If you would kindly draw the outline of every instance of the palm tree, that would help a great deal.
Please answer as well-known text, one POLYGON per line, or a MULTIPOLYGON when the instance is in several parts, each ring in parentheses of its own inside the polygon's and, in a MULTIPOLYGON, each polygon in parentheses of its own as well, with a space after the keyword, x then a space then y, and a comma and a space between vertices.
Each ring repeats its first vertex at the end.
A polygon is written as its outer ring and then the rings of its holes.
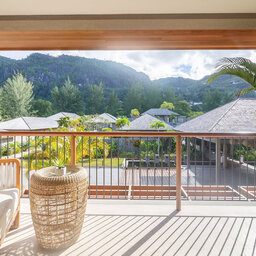
MULTIPOLYGON (((153 128, 159 131, 161 127, 162 128, 165 128, 166 126, 164 122, 160 121, 154 121, 150 126, 150 128, 153 128)), ((159 136, 158 138, 158 156, 159 154, 159 136)))
POLYGON ((239 77, 251 85, 251 86, 242 90, 238 93, 238 96, 242 95, 250 91, 256 90, 256 63, 253 62, 248 59, 241 57, 236 57, 234 58, 223 58, 218 62, 216 66, 216 70, 210 77, 207 82, 208 84, 214 80, 214 79, 223 75, 233 75, 239 77))

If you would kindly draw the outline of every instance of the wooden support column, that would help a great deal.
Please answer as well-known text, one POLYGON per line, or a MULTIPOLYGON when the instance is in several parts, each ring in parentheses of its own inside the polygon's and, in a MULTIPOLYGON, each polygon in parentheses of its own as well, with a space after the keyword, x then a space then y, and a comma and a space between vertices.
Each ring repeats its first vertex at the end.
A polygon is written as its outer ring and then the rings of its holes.
POLYGON ((76 165, 76 137, 75 135, 71 135, 71 165, 76 165))
POLYGON ((216 185, 219 185, 220 181, 220 177, 221 161, 221 145, 220 138, 217 138, 216 141, 216 185))
POLYGON ((182 146, 181 137, 179 134, 176 139, 176 210, 179 211, 181 210, 181 173, 182 155, 182 146))

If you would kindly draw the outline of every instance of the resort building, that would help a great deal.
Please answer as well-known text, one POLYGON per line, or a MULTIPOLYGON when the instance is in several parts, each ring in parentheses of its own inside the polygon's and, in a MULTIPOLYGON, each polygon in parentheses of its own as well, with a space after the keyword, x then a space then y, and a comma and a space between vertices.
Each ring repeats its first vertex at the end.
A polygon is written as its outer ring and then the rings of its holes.
POLYGON ((156 108, 152 108, 146 111, 147 112, 142 113, 142 115, 147 114, 154 116, 160 119, 165 122, 175 126, 185 122, 189 119, 188 118, 168 109, 156 108))
POLYGON ((94 129, 97 130, 102 130, 104 128, 111 128, 112 130, 116 130, 116 126, 115 123, 117 119, 117 118, 112 115, 108 113, 103 113, 99 115, 96 115, 96 117, 92 117, 88 122, 92 123, 94 125, 94 129))
POLYGON ((45 131, 50 129, 54 129, 58 128, 58 124, 57 121, 51 118, 37 117, 21 117, 17 118, 2 122, 0 122, 0 130, 13 131, 45 131))
POLYGON ((80 117, 80 116, 74 113, 62 112, 58 112, 60 113, 57 113, 53 115, 46 117, 49 119, 51 119, 57 121, 61 118, 64 117, 68 117, 72 120, 74 120, 80 117))
POLYGON ((201 115, 178 126, 176 128, 181 131, 186 132, 195 132, 218 133, 232 133, 243 132, 241 133, 256 132, 256 98, 249 99, 245 98, 238 98, 238 99, 210 111, 201 115))
MULTIPOLYGON (((144 113, 144 114, 132 121, 129 126, 125 126, 121 129, 123 130, 130 131, 155 131, 156 129, 150 127, 152 123, 153 123, 156 121, 162 121, 162 120, 156 117, 146 113, 144 113)), ((163 131, 174 130, 174 127, 169 124, 165 122, 164 121, 165 127, 166 128, 162 127, 158 130, 163 131)))

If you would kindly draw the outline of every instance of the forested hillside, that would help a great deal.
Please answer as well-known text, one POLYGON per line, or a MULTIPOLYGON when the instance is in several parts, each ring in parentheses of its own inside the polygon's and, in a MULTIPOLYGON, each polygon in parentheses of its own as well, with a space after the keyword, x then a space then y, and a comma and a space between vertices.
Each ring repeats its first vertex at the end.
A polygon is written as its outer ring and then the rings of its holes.
MULTIPOLYGON (((201 106, 194 107, 193 111, 207 111, 223 104, 233 99, 232 95, 248 85, 240 79, 228 76, 224 76, 217 79, 210 85, 206 85, 207 76, 200 80, 196 80, 172 77, 151 81, 147 75, 122 64, 114 62, 74 56, 62 55, 58 57, 35 53, 22 60, 15 60, 3 57, 0 57, 0 88, 6 84, 6 80, 16 74, 20 73, 27 81, 32 83, 32 87, 34 96, 32 107, 31 115, 36 115, 43 116, 60 111, 64 111, 89 114, 108 112, 114 115, 129 115, 131 110, 135 108, 141 113, 150 108, 159 107, 164 101, 173 103, 178 106, 180 101, 195 102, 204 102, 201 106)), ((174 111, 178 111, 177 107, 174 111)))
MULTIPOLYGON (((174 77, 164 78, 154 81, 163 89, 168 87, 172 88, 177 95, 181 95, 187 100, 195 102, 203 101, 204 96, 207 92, 211 91, 211 92, 216 90, 220 91, 224 95, 228 95, 233 94, 239 91, 244 88, 248 87, 248 84, 241 79, 234 76, 224 75, 214 80, 211 84, 207 84, 207 81, 210 76, 206 76, 200 80, 196 80, 179 77, 174 77)), ((246 97, 255 97, 256 95, 254 92, 246 97)))
POLYGON ((74 56, 62 55, 58 57, 54 57, 47 55, 35 53, 22 60, 14 60, 3 57, 0 57, 0 84, 1 84, 16 71, 22 73, 27 79, 29 81, 33 82, 34 86, 34 92, 36 98, 50 99, 49 91, 51 91, 55 86, 59 87, 63 85, 68 76, 76 86, 83 87, 92 84, 98 84, 102 82, 106 88, 124 89, 128 89, 132 84, 138 83, 143 84, 150 84, 151 82, 148 76, 129 67, 122 64, 109 61, 105 61, 74 56))

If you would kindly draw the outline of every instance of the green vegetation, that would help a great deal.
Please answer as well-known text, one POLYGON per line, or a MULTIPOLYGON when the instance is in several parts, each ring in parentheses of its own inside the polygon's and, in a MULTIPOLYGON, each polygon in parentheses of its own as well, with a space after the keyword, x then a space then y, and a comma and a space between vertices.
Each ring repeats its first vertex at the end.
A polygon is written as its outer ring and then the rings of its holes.
POLYGON ((116 123, 115 123, 118 129, 119 127, 119 129, 127 125, 128 127, 130 124, 130 122, 127 117, 122 117, 124 118, 119 117, 116 121, 116 123))
POLYGON ((24 116, 28 116, 32 114, 33 112, 31 109, 31 105, 34 97, 33 94, 33 85, 31 82, 27 82, 26 78, 24 78, 22 74, 20 73, 19 73, 14 75, 13 74, 12 78, 8 78, 4 84, 3 88, 2 88, 0 93, 1 101, 1 106, 2 114, 3 116, 7 116, 9 118, 14 118, 24 116))
POLYGON ((132 117, 136 117, 140 115, 140 111, 139 113, 138 109, 132 109, 130 115, 132 117))
POLYGON ((233 95, 229 95, 226 93, 221 93, 220 91, 216 90, 215 91, 209 92, 207 92, 204 96, 202 106, 202 110, 205 112, 209 111, 214 109, 231 101, 233 97, 231 96, 233 95))
POLYGON ((151 128, 155 129, 159 131, 161 127, 162 128, 165 128, 166 126, 164 122, 160 121, 155 121, 150 125, 150 129, 151 128))
POLYGON ((44 117, 50 116, 53 112, 52 107, 52 103, 49 101, 41 99, 37 99, 39 100, 34 100, 32 103, 32 108, 34 112, 37 116, 44 117))
POLYGON ((55 111, 58 112, 64 111, 65 112, 71 112, 79 114, 82 114, 84 111, 84 105, 82 97, 80 92, 78 88, 72 84, 69 78, 65 81, 64 85, 60 88, 56 87, 52 90, 51 94, 52 102, 52 106, 55 111))
MULTIPOLYGON (((16 60, 0 57, 0 83, 2 100, 0 108, 3 119, 26 115, 47 116, 61 111, 72 112, 85 115, 107 112, 115 116, 128 116, 134 108, 142 113, 151 108, 168 108, 182 115, 193 117, 198 114, 192 112, 205 112, 231 101, 235 92, 240 91, 248 87, 246 81, 254 86, 253 81, 255 75, 253 71, 254 65, 247 60, 239 64, 248 78, 239 78, 235 76, 217 76, 212 80, 211 84, 206 86, 209 76, 199 80, 180 78, 167 78, 151 81, 148 76, 124 65, 114 62, 64 55, 57 57, 35 53, 22 60, 16 60), (7 91, 3 88, 8 85, 13 88, 7 91), (203 102, 203 104, 194 104, 191 109, 190 104, 203 102), (23 86, 17 86, 17 82, 23 84, 23 86), (24 86, 30 89, 24 90, 24 86), (16 71, 21 72, 16 75, 16 71)), ((249 96, 256 97, 255 93, 251 91, 249 96)))
POLYGON ((101 114, 104 107, 104 100, 105 102, 103 85, 101 82, 99 85, 95 84, 91 85, 88 86, 88 89, 86 93, 86 109, 88 114, 101 114))
MULTIPOLYGON (((116 93, 114 89, 111 92, 110 96, 109 96, 107 104, 105 108, 105 110, 106 112, 115 116, 123 115, 121 114, 123 113, 119 113, 121 106, 121 102, 116 93)), ((121 110, 122 112, 122 109, 121 110)))
POLYGON ((90 161, 88 160, 90 159, 85 159, 83 162, 83 166, 88 167, 89 167, 89 161, 90 163, 90 167, 96 167, 96 164, 99 167, 104 167, 102 166, 111 167, 109 166, 116 167, 122 167, 123 162, 124 158, 112 158, 112 161, 111 158, 109 158, 103 159, 105 158, 99 158, 98 160, 94 159, 90 161))
POLYGON ((174 108, 174 107, 173 103, 165 101, 160 105, 160 108, 165 109, 173 110, 174 108))
POLYGON ((242 79, 247 82, 250 86, 250 87, 245 88, 239 92, 238 93, 239 96, 249 92, 251 91, 255 91, 256 89, 256 63, 253 62, 248 59, 240 57, 235 57, 237 58, 222 58, 218 63, 216 67, 216 72, 211 75, 207 82, 210 83, 218 77, 222 76, 223 75, 231 75, 236 76, 242 79))
POLYGON ((178 101, 175 105, 175 111, 179 114, 185 116, 190 116, 191 112, 191 108, 190 104, 186 101, 184 100, 180 100, 182 101, 178 101))
POLYGON ((192 112, 189 117, 191 118, 189 119, 192 119, 203 114, 205 112, 192 112))
MULTIPOLYGON (((161 121, 155 121, 150 125, 150 129, 151 128, 155 129, 159 131, 161 127, 162 128, 165 128, 166 126, 167 125, 163 122, 161 121)), ((159 140, 159 136, 158 138, 158 156, 159 154, 160 147, 159 140)))

